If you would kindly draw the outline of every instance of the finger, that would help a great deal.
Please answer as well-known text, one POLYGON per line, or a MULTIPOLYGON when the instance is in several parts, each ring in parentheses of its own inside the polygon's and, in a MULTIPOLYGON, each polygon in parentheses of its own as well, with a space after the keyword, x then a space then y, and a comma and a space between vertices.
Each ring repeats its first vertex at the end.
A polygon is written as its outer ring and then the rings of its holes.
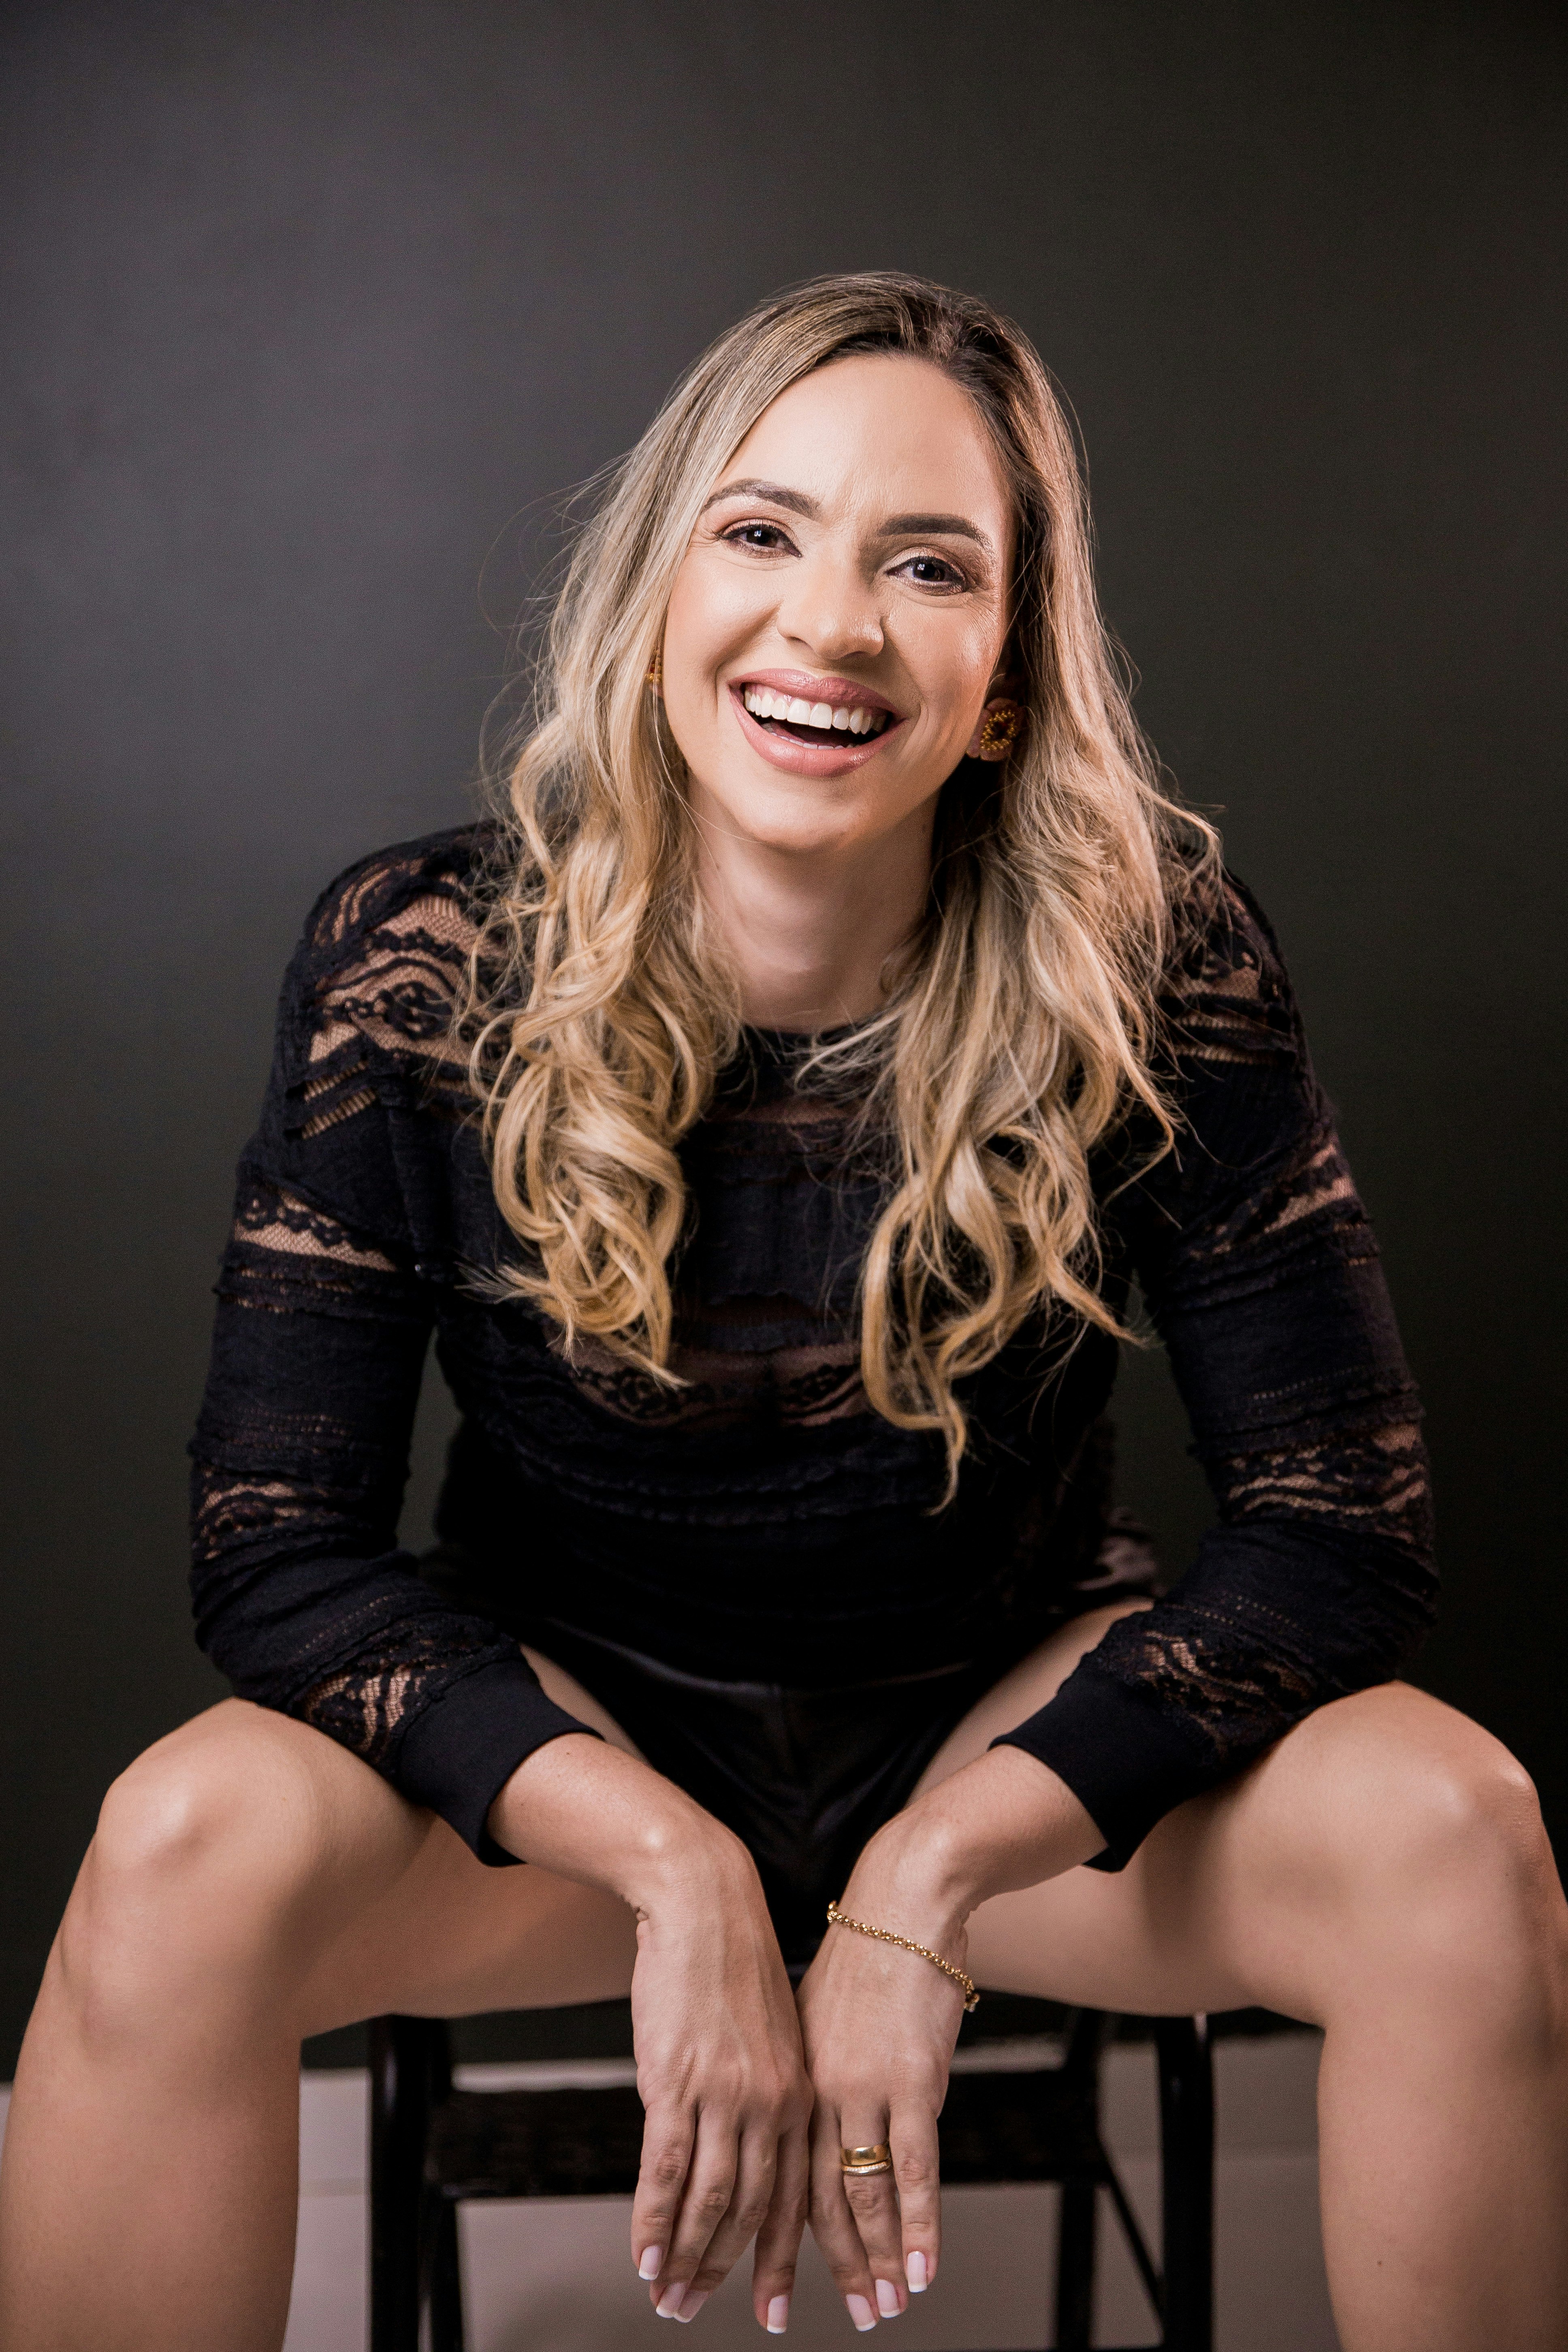
POLYGON ((936 2118, 927 2108, 901 2108, 893 2115, 889 2134, 900 2218, 902 2274, 910 2293, 921 2293, 934 2281, 940 2252, 941 2231, 940 2153, 936 2118))
POLYGON ((766 2218, 772 2203, 777 2166, 778 2135, 775 2129, 752 2127, 742 2134, 729 2205, 714 2230, 693 2274, 692 2286, 684 2300, 679 2316, 688 2317, 694 2290, 705 2296, 720 2285, 736 2261, 754 2239, 766 2218))
POLYGON ((856 2329, 863 2333, 877 2323, 876 2284, 859 2232, 846 2196, 840 2158, 842 2140, 838 2118, 819 2106, 812 2137, 810 2227, 856 2329))
MULTIPOLYGON (((840 2171, 842 2193, 854 2221, 871 2276, 874 2305, 879 2317, 898 2316, 906 2307, 908 2296, 896 2183, 894 2171, 860 2175, 840 2171)), ((887 2132, 856 2129, 864 2114, 852 2109, 842 2121, 843 2146, 854 2147, 876 2145, 887 2132)))
POLYGON ((701 2291, 692 2286, 693 2278, 713 2235, 729 2209, 738 2172, 739 2154, 733 2124, 705 2116, 699 2117, 695 2142, 668 2252, 651 2298, 660 2317, 692 2317, 701 2291))
POLYGON ((650 2108, 646 2116, 638 2178, 633 2203, 631 2245, 633 2260, 644 2280, 658 2280, 664 2268, 688 2175, 695 2137, 695 2117, 689 2107, 650 2108))
POLYGON ((753 2266, 753 2306, 758 2324, 773 2334, 783 2334, 787 2323, 801 2240, 809 2211, 810 2188, 809 2131, 803 2126, 785 2133, 779 2140, 772 2200, 758 2234, 753 2266))

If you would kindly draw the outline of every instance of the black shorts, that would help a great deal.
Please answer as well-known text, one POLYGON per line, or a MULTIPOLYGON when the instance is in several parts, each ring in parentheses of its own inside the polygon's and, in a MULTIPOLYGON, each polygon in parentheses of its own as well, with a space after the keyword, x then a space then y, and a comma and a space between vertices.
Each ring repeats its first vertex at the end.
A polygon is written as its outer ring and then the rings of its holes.
MULTIPOLYGON (((856 1861, 873 1832, 902 1808, 945 1738, 1016 1659, 1057 1627, 1037 1629, 1026 1646, 897 1678, 810 1688, 707 1679, 549 1619, 516 1620, 490 1585, 459 1552, 438 1549, 422 1561, 423 1573, 450 1605, 498 1622, 569 1673, 604 1706, 652 1765, 735 1832, 752 1854, 786 1963, 797 1969, 810 1961, 826 1930, 826 1906, 841 1895, 856 1861)), ((1056 1624, 1112 1599, 1149 1589, 1147 1576, 1105 1574, 1070 1596, 1056 1624)))

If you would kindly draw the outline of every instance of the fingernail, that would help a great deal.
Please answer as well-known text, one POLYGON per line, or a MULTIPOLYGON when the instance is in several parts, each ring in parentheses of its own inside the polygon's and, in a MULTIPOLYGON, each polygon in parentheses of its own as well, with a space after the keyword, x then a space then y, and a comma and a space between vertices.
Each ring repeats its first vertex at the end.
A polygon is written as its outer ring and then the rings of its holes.
POLYGON ((883 2318, 900 2315, 904 2306, 896 2284, 884 2278, 876 2280, 876 2292, 878 2310, 883 2318))
POLYGON ((656 2244, 647 2246, 643 2252, 638 2265, 638 2277, 647 2282, 657 2280, 662 2263, 663 2249, 656 2244))
POLYGON ((668 2286, 655 2306, 657 2315, 662 2318, 674 2318, 679 2315, 683 2297, 686 2292, 686 2283, 675 2282, 668 2286))
POLYGON ((789 2313, 789 2296, 780 2295, 771 2299, 767 2308, 766 2330, 771 2334, 781 2335, 786 2331, 789 2313))
POLYGON ((923 2252, 917 2250, 910 2252, 906 2258, 906 2276, 910 2292, 918 2294, 925 2291, 929 2284, 927 2260, 923 2252))
POLYGON ((846 2296, 847 2308, 857 2331, 866 2332, 873 2328, 877 2323, 875 2315, 868 2301, 863 2296, 857 2294, 850 2294, 846 2296))
POLYGON ((694 2319, 709 2297, 710 2290, 692 2290, 686 2294, 676 2315, 680 2324, 687 2324, 694 2319))

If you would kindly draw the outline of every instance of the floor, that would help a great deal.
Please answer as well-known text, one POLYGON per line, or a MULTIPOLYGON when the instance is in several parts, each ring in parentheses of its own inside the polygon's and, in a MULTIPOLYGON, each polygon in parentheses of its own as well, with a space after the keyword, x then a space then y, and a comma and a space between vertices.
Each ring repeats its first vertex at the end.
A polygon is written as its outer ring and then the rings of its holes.
MULTIPOLYGON (((1315 2175, 1317 2037, 1300 2033, 1220 2042, 1215 2059, 1219 2123, 1217 2352, 1337 2352, 1319 2242, 1315 2175)), ((626 2201, 608 2200, 468 2206, 461 2216, 471 2352, 629 2352, 638 2342, 668 2344, 630 2270, 626 2201)), ((1047 2341, 1055 2190, 973 2188, 947 2193, 942 2273, 938 2286, 896 2326, 899 2352, 1005 2352, 1047 2341)), ((357 2352, 363 2340, 365 2075, 353 2070, 304 2077, 300 2246, 286 2352, 357 2352)), ((1139 2214, 1152 2228, 1158 2194, 1153 2062, 1147 2047, 1121 2046, 1107 2057, 1106 2133, 1139 2214)), ((1110 2225, 1106 2228, 1098 2338, 1110 2345, 1147 2343, 1154 2332, 1139 2284, 1110 2225)), ((825 2272, 808 2247, 788 2337, 803 2352, 849 2345, 854 2336, 825 2272)), ((734 2274, 696 2323, 708 2352, 760 2345, 744 2275, 734 2274)), ((621 2061, 464 2068, 473 2087, 527 2079, 549 2084, 626 2074, 621 2061)))

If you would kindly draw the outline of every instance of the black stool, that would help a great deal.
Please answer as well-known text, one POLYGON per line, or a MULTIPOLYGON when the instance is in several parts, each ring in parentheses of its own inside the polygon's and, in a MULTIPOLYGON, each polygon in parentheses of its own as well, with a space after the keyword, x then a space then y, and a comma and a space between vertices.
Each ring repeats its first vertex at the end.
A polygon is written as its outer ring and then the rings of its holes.
MULTIPOLYGON (((1100 2134, 1100 2064, 1112 2020, 1100 2011, 1067 2011, 1064 2050, 1058 2012, 1041 2003, 993 2000, 1005 2022, 1037 2021, 1032 2031, 962 2037, 939 2128, 944 2183, 1058 2182, 1061 2186, 1054 2343, 1063 2352, 1088 2352, 1091 2341, 1099 2191, 1107 2191, 1160 2326, 1163 2352, 1212 2352, 1213 2085, 1207 2020, 1184 2017, 1152 2020, 1159 2065, 1162 2158, 1163 2266, 1155 2264, 1100 2134)), ((443 2021, 387 2015, 372 2022, 370 2352, 420 2352, 422 2315, 428 2312, 430 2352, 465 2352, 457 2206, 467 2199, 630 2195, 637 2175, 644 2112, 633 2084, 475 2092, 453 2088, 449 2030, 443 2021)))

